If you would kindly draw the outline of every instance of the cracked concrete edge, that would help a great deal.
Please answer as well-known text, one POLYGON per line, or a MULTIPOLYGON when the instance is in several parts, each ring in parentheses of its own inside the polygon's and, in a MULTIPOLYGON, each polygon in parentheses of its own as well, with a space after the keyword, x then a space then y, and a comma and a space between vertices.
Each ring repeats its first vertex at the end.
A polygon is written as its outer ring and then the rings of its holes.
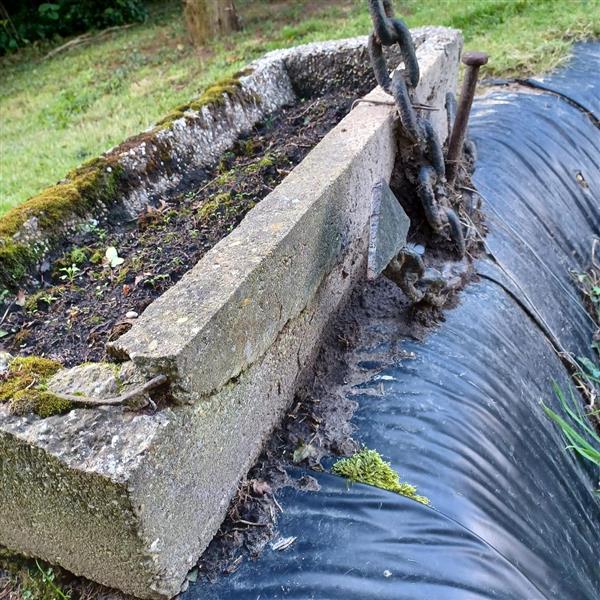
MULTIPOLYGON (((393 107, 361 103, 327 135, 271 194, 252 210, 235 230, 206 254, 181 280, 147 308, 131 330, 108 346, 113 353, 130 358, 147 376, 168 371, 176 399, 185 402, 209 395, 236 377, 265 353, 283 326, 307 307, 320 283, 340 255, 358 239, 359 226, 367 221, 372 185, 391 171, 388 148, 392 145, 393 107)), ((437 132, 446 132, 445 91, 454 79, 460 46, 456 31, 437 30, 420 45, 417 54, 423 72, 414 100, 437 107, 431 118, 437 132)), ((389 101, 389 96, 376 89, 366 99, 389 101)))
MULTIPOLYGON (((271 199, 265 199, 239 228, 248 238, 232 235, 216 247, 208 260, 200 263, 184 281, 192 317, 207 323, 205 311, 208 307, 217 321, 207 330, 218 345, 230 339, 237 344, 231 350, 223 343, 220 359, 235 367, 222 369, 210 394, 193 396, 206 387, 204 362, 219 362, 207 356, 192 334, 181 347, 181 356, 152 356, 137 363, 148 371, 158 368, 190 369, 190 375, 182 374, 181 399, 194 402, 166 409, 153 415, 129 413, 119 408, 79 409, 59 418, 13 417, 0 405, 0 542, 14 550, 45 559, 101 583, 144 598, 166 599, 176 594, 186 574, 218 529, 239 482, 260 453, 263 443, 291 401, 300 376, 310 366, 324 328, 348 292, 364 275, 371 185, 380 178, 389 178, 396 150, 393 110, 390 106, 360 104, 347 119, 357 121, 352 131, 345 120, 322 143, 327 151, 316 147, 307 171, 300 165, 271 199), (259 309, 246 325, 241 307, 249 289, 254 296, 249 304, 259 309), (248 354, 233 331, 238 326, 245 337, 259 335, 248 354), (353 141, 342 153, 334 142, 342 133, 353 141), (229 270, 249 268, 231 279, 229 270), (272 310, 278 316, 273 326, 268 321, 272 310), (213 303, 199 304, 206 292, 213 303), (223 295, 215 294, 215 288, 226 287, 223 295), (232 328, 232 332, 221 332, 217 326, 232 328), (239 264, 228 262, 237 254, 239 264)), ((453 88, 461 42, 457 33, 438 30, 420 53, 424 76, 416 100, 443 103, 448 81, 453 88)), ((160 334, 180 335, 180 328, 168 328, 160 334)), ((445 131, 444 119, 439 119, 440 133, 445 131)), ((382 98, 380 90, 371 98, 382 98)))

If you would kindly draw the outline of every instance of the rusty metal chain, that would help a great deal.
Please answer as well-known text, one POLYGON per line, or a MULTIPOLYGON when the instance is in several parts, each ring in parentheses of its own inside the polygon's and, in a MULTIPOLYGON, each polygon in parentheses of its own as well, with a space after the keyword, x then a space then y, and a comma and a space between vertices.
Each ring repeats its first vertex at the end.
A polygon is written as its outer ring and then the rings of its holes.
MULTIPOLYGON (((372 68, 378 84, 388 93, 393 96, 398 112, 404 135, 414 143, 420 154, 418 158, 420 165, 417 178, 417 191, 423 207, 428 224, 438 234, 447 231, 461 258, 465 255, 465 238, 460 220, 448 201, 448 183, 446 177, 446 165, 440 141, 429 119, 419 114, 413 104, 411 94, 419 83, 420 73, 414 45, 410 32, 403 21, 394 16, 391 0, 368 0, 369 10, 373 22, 374 30, 369 37, 368 47, 372 68), (405 67, 403 72, 396 70, 390 77, 382 46, 391 46, 398 44, 405 67)), ((456 113, 456 103, 451 96, 447 96, 446 109, 450 120, 454 121, 456 113)))

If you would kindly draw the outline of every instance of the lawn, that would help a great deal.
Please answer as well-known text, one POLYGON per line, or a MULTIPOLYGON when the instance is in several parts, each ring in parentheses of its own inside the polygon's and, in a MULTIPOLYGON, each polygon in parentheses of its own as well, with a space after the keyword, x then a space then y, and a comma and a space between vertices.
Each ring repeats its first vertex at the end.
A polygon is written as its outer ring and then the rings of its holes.
MULTIPOLYGON (((26 49, 0 61, 0 214, 60 179, 70 169, 148 127, 175 106, 192 98, 213 82, 236 71, 248 61, 269 50, 312 41, 366 34, 371 28, 365 0, 289 0, 285 1, 237 0, 245 29, 202 50, 194 49, 187 38, 179 0, 151 3, 147 22, 96 36, 91 42, 75 46, 47 59, 49 46, 26 49)), ((492 57, 487 73, 496 76, 524 75, 548 71, 565 59, 574 40, 600 36, 600 0, 396 0, 397 11, 411 27, 430 24, 462 28, 468 49, 486 50, 492 57)))

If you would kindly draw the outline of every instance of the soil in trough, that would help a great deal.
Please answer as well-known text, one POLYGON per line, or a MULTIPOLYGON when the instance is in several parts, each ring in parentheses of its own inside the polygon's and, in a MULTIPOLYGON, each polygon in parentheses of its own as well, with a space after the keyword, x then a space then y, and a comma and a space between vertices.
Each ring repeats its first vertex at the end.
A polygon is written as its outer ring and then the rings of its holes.
POLYGON ((365 94, 369 89, 341 88, 318 98, 310 98, 267 117, 199 178, 190 190, 164 196, 131 223, 104 222, 87 226, 74 235, 43 267, 41 288, 21 290, 15 301, 7 299, 0 315, 6 313, 2 327, 5 333, 0 345, 13 354, 48 356, 68 366, 105 358, 105 342, 114 340, 128 330, 148 305, 176 282, 211 248, 237 226, 247 212, 267 195, 348 112, 354 99, 365 94), (115 252, 107 259, 107 248, 114 248, 115 252))

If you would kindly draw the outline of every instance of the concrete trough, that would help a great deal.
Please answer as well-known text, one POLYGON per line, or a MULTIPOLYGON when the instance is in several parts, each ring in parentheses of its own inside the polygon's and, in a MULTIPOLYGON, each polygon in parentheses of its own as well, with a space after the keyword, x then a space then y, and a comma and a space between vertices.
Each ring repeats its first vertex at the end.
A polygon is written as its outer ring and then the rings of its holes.
MULTIPOLYGON (((214 247, 183 279, 147 308, 131 330, 111 344, 111 352, 127 361, 121 369, 122 379, 134 381, 163 373, 169 377, 173 404, 154 413, 138 413, 117 407, 74 410, 65 415, 46 418, 12 416, 0 404, 0 543, 18 552, 39 557, 103 584, 143 598, 167 599, 177 594, 186 575, 218 529, 238 485, 259 454, 266 438, 282 417, 317 350, 323 330, 356 282, 365 277, 371 190, 379 179, 389 180, 397 150, 395 109, 391 105, 362 102, 333 129, 267 198, 257 205, 234 231, 214 247)), ((438 28, 415 31, 422 77, 414 101, 434 106, 433 122, 442 141, 446 135, 444 100, 447 91, 454 89, 462 41, 457 31, 438 28)), ((100 385, 109 390, 115 369, 87 365, 57 374, 49 387, 73 393, 91 388, 101 396, 100 385)), ((390 97, 376 89, 365 99, 389 103, 390 97)), ((319 78, 319 65, 314 68, 306 77, 319 78)), ((352 43, 364 51, 364 39, 352 43)), ((309 46, 296 51, 311 56, 309 46)))

